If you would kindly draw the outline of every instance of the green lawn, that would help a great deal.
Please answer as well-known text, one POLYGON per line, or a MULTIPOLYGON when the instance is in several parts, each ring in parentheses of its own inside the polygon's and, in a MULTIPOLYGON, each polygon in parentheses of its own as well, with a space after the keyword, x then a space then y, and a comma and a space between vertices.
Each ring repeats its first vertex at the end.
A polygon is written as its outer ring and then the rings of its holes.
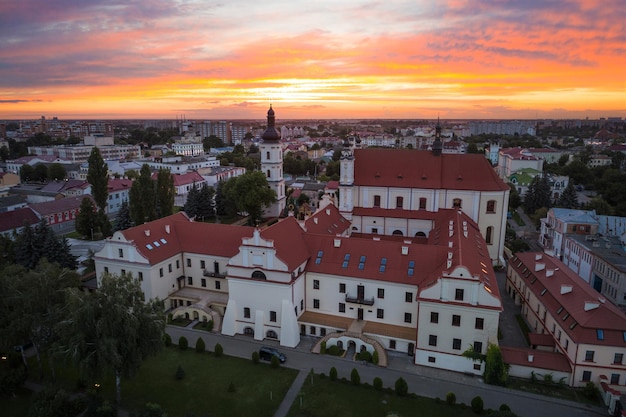
POLYGON ((525 226, 526 224, 521 217, 517 211, 513 211, 511 214, 513 219, 518 225, 519 226, 525 226))
MULTIPOLYGON (((295 378, 298 371, 287 368, 272 369, 268 364, 262 363, 254 365, 251 360, 224 356, 218 358, 208 353, 199 354, 192 349, 183 352, 173 347, 164 349, 160 354, 145 361, 135 378, 122 381, 122 408, 129 411, 138 410, 148 402, 160 404, 170 417, 184 417, 191 413, 216 417, 257 417, 272 417, 295 378), (183 380, 177 380, 175 376, 179 364, 186 374, 183 380), (235 385, 236 392, 228 392, 231 382, 235 385)), ((28 393, 22 393, 18 399, 10 399, 0 396, 0 406, 1 414, 13 417, 25 416, 29 400, 28 393)), ((74 368, 65 368, 57 371, 58 384, 68 391, 74 392, 77 388, 78 374, 74 368)), ((99 381, 102 395, 110 401, 114 402, 114 378, 110 375, 99 381)), ((36 364, 32 363, 31 376, 36 374, 36 364)))
POLYGON ((292 405, 288 417, 321 417, 334 416, 351 417, 374 416, 392 416, 408 417, 412 416, 445 417, 476 417, 470 408, 458 405, 452 406, 445 403, 445 401, 413 396, 399 397, 392 393, 385 390, 379 391, 370 386, 355 386, 348 382, 332 381, 314 374, 312 385, 310 375, 306 380, 300 395, 292 405))

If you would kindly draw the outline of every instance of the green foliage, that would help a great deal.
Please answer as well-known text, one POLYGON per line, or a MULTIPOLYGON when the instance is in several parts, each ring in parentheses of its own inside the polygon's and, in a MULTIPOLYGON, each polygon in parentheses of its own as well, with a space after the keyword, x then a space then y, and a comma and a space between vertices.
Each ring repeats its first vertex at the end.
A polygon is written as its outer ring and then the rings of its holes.
POLYGON ((511 411, 510 407, 505 403, 504 403, 500 405, 499 410, 500 411, 511 411))
POLYGON ((473 361, 474 362, 480 362, 482 363, 486 358, 486 356, 480 352, 476 352, 474 349, 473 345, 470 345, 462 354, 462 356, 473 361))
POLYGON ((116 216, 115 222, 115 226, 114 231, 122 231, 134 226, 134 224, 131 217, 130 210, 127 200, 121 203, 120 209, 116 216))
POLYGON ((452 392, 448 392, 446 395, 446 403, 452 405, 456 404, 456 395, 452 392))
POLYGON ((479 396, 475 396, 471 401, 471 408, 473 412, 477 414, 481 414, 482 413, 484 408, 484 404, 482 398, 479 396))
POLYGON ((72 270, 76 269, 76 258, 71 253, 67 239, 57 236, 47 224, 46 220, 42 218, 35 228, 25 227, 15 237, 15 241, 13 245, 15 262, 29 269, 33 268, 44 258, 51 262, 55 262, 64 267, 72 270))
POLYGON ((325 354, 326 352, 326 341, 325 341, 321 343, 320 348, 320 354, 325 354))
POLYGON ((327 347, 326 352, 327 353, 334 356, 340 356, 343 354, 344 350, 340 348, 336 345, 331 345, 333 346, 327 347))
POLYGON ((560 196, 556 206, 569 209, 575 209, 579 206, 577 194, 574 185, 572 181, 569 181, 567 186, 560 196))
POLYGON ((524 199, 524 208, 527 213, 533 213, 538 209, 543 207, 547 208, 551 208, 551 192, 549 183, 546 175, 537 175, 533 180, 529 186, 524 199))
POLYGON ((157 300, 144 301, 144 296, 139 281, 133 278, 131 274, 111 275, 104 273, 98 289, 95 293, 85 293, 76 289, 69 292, 68 306, 69 310, 67 316, 62 322, 63 337, 61 341, 59 351, 80 366, 82 376, 95 378, 100 377, 107 371, 112 371, 116 377, 116 398, 118 405, 121 400, 121 377, 129 378, 133 377, 146 357, 156 354, 162 346, 165 323, 162 302, 157 300))
POLYGON ((372 361, 374 364, 378 364, 379 362, 379 355, 377 350, 374 350, 373 354, 372 355, 372 361))
POLYGON ((274 355, 271 356, 270 366, 273 368, 278 368, 280 365, 280 361, 278 357, 274 355))
POLYGON ((179 339, 178 346, 179 349, 183 351, 188 349, 188 340, 185 336, 181 336, 179 339))
POLYGON ((207 329, 208 331, 212 331, 214 326, 214 324, 213 320, 209 320, 207 323, 207 329))
POLYGON ((584 386, 582 391, 584 396, 589 399, 590 399, 594 400, 598 398, 599 393, 599 389, 597 387, 594 383, 590 381, 584 386))
POLYGON ((172 340, 170 335, 166 333, 164 335, 164 344, 166 347, 170 347, 172 344, 172 340))
POLYGON ((516 186, 510 183, 508 184, 511 190, 509 196, 509 200, 508 207, 511 212, 516 211, 517 209, 521 204, 521 197, 518 192, 516 186))
POLYGON ((129 194, 129 202, 131 217, 135 225, 140 225, 153 220, 157 219, 156 204, 156 195, 154 182, 151 178, 151 173, 150 168, 146 163, 141 168, 139 177, 134 181, 129 194))
POLYGON ((146 403, 144 408, 135 416, 130 417, 168 417, 167 413, 162 408, 159 404, 151 403, 146 403))
POLYGON ((239 213, 247 213, 249 217, 249 223, 255 225, 261 221, 264 209, 276 201, 276 193, 268 185, 267 178, 262 172, 256 171, 250 171, 238 177, 229 179, 224 185, 224 194, 226 198, 239 213))
POLYGON ((11 397, 23 385, 27 378, 27 369, 23 363, 20 355, 11 352, 7 355, 5 360, 0 360, 0 395, 5 395, 11 397))
POLYGON ((216 344, 214 348, 214 353, 215 357, 221 357, 223 354, 223 348, 221 344, 217 343, 216 344))
POLYGON ((35 180, 40 182, 44 182, 48 179, 47 176, 47 166, 41 163, 39 163, 35 165, 34 170, 34 178, 35 180))
POLYGON ((258 364, 260 360, 259 353, 259 352, 255 350, 255 351, 252 352, 251 360, 252 358, 252 363, 256 365, 257 364, 258 364))
POLYGON ((156 205, 157 217, 160 218, 173 214, 175 195, 174 181, 169 169, 160 169, 158 172, 156 182, 156 205))
POLYGON ((199 337, 196 342, 195 349, 197 353, 204 353, 206 349, 205 343, 201 337, 199 337))
POLYGON ((401 377, 396 380, 395 385, 395 392, 397 396, 403 397, 407 395, 408 393, 408 385, 406 381, 401 377))
POLYGON ((48 166, 47 171, 47 177, 51 180, 58 180, 60 181, 65 179, 67 175, 66 171, 63 165, 58 163, 53 163, 48 166))
POLYGON ((35 174, 34 169, 31 165, 25 164, 24 164, 20 167, 20 171, 19 173, 21 181, 22 182, 30 182, 35 180, 35 174))
POLYGON ((332 381, 336 381, 337 379, 337 374, 338 376, 337 370, 335 367, 331 367, 330 371, 329 372, 329 379, 332 381))
POLYGON ((373 387, 377 390, 382 390, 383 386, 383 382, 381 378, 377 377, 375 377, 373 381, 373 387))
POLYGON ((91 193, 96 203, 96 205, 100 210, 105 211, 107 207, 108 193, 108 167, 101 155, 98 147, 94 146, 87 161, 89 166, 87 176, 88 183, 91 184, 91 193))
POLYGON ((369 362, 372 362, 372 354, 366 350, 363 350, 365 351, 359 352, 356 356, 357 360, 369 362))
POLYGON ((496 385, 505 386, 508 378, 508 367, 504 362, 500 349, 498 345, 490 343, 487 350, 484 375, 485 382, 489 384, 496 385))
POLYGON ((96 208, 91 198, 86 196, 81 201, 78 214, 75 221, 75 227, 77 232, 84 237, 92 238, 93 234, 98 231, 97 216, 96 208))
POLYGON ((183 380, 185 377, 185 372, 181 365, 178 365, 175 375, 176 380, 183 380))
POLYGON ((360 383, 360 376, 356 368, 353 368, 351 372, 350 380, 353 385, 359 385, 360 383))
POLYGON ((28 412, 28 417, 69 417, 76 416, 81 410, 81 406, 79 402, 71 399, 67 392, 61 389, 53 387, 46 387, 41 391, 34 394, 31 406, 28 412))

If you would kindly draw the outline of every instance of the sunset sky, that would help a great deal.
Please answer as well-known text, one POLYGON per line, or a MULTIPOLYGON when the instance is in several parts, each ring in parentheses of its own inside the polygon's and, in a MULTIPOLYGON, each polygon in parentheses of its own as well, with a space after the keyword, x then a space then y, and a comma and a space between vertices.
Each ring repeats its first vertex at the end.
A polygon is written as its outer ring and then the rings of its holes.
POLYGON ((183 115, 188 119, 262 119, 271 100, 279 119, 302 118, 477 118, 571 118, 626 117, 626 7, 623 0, 485 0, 397 1, 315 0, 221 0, 0 0, 0 119, 22 119, 57 116, 61 118, 175 118, 183 115))

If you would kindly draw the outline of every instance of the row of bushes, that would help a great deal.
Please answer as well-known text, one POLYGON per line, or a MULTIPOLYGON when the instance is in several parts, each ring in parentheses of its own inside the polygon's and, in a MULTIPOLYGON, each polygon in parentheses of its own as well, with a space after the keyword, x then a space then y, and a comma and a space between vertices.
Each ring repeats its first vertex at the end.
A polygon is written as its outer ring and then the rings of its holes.
MULTIPOLYGON (((196 342, 195 348, 196 352, 201 353, 206 352, 206 346, 204 341, 200 336, 196 342)), ((180 336, 178 343, 178 348, 183 351, 188 349, 189 345, 188 339, 184 336, 180 336)), ((215 347, 213 352, 214 356, 219 357, 223 355, 223 348, 220 343, 216 343, 215 347)), ((172 344, 172 340, 170 335, 166 333, 164 337, 164 343, 166 347, 170 347, 172 344)))
MULTIPOLYGON (((378 364, 379 360, 379 356, 377 351, 375 350, 373 354, 365 350, 356 354, 355 359, 359 361, 365 361, 371 363, 378 364)), ((336 345, 333 345, 327 348, 326 342, 322 342, 320 348, 320 354, 329 354, 335 356, 342 356, 345 352, 345 350, 340 348, 336 345)))

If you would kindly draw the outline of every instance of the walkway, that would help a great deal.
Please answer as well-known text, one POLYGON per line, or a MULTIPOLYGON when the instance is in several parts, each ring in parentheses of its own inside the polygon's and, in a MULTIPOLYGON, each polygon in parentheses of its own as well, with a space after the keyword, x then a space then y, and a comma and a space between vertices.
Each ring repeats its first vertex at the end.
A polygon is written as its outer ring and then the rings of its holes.
POLYGON ((301 369, 292 384, 292 385, 286 394, 280 406, 274 415, 274 417, 286 417, 292 405, 296 399, 307 377, 310 372, 304 369, 301 369))

